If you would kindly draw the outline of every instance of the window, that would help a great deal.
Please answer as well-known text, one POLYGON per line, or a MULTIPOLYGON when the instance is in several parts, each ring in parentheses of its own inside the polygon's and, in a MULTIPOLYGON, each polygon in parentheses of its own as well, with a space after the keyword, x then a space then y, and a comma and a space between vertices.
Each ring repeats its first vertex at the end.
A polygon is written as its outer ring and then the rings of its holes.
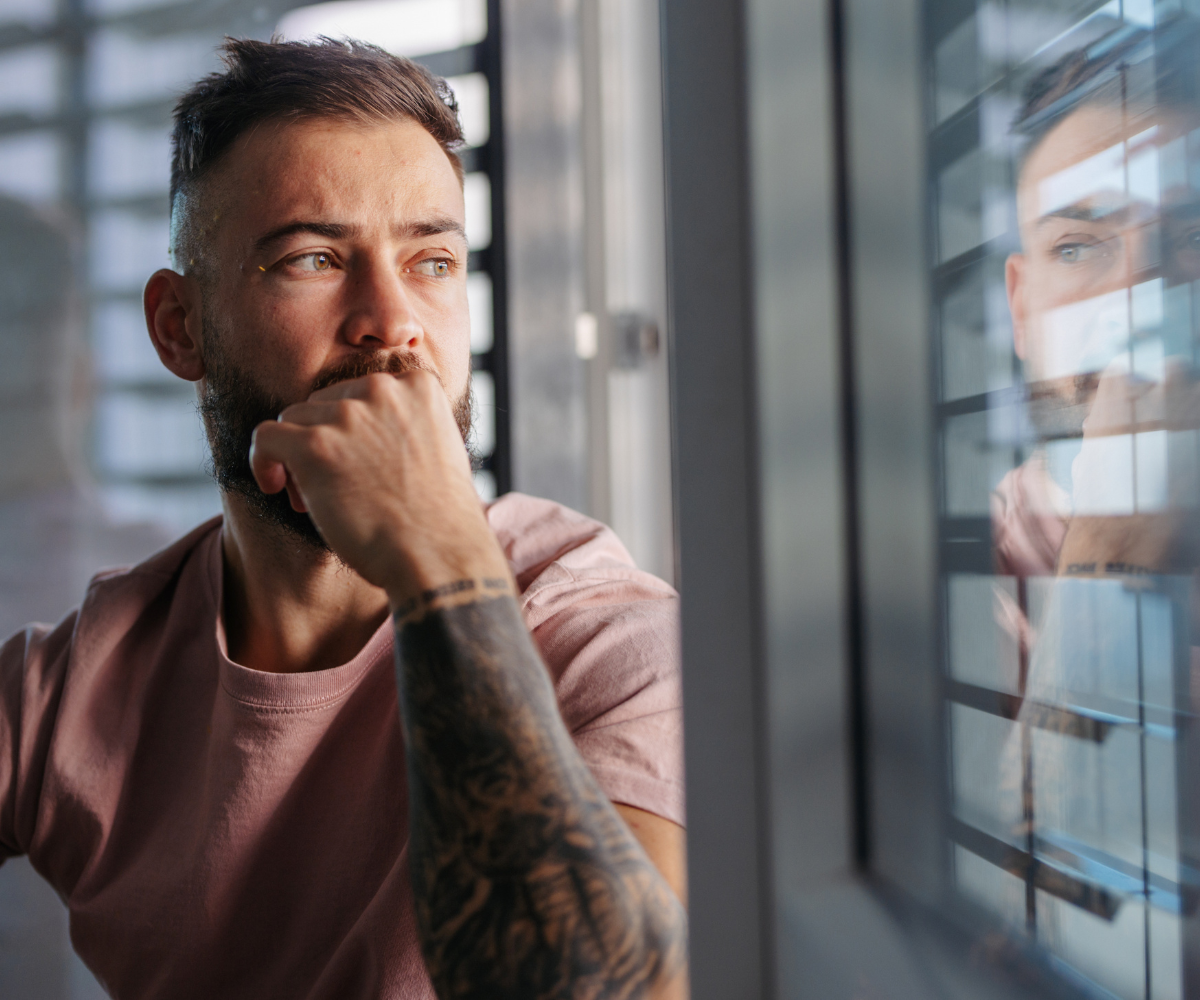
POLYGON ((1192 710, 1192 528, 1197 502, 1197 423, 1189 408, 1195 382, 1192 241, 1196 136, 1200 121, 1195 24, 1156 5, 1112 2, 1081 7, 1070 4, 942 6, 929 19, 928 163, 934 248, 931 274, 940 498, 940 566, 951 866, 957 891, 1039 946, 1071 975, 1124 999, 1185 996, 1182 927, 1192 881, 1180 806, 1188 801, 1188 719, 1192 710))
POLYGON ((416 59, 447 79, 458 102, 464 137, 463 161, 467 236, 470 249, 468 295, 471 317, 472 381, 474 428, 472 445, 480 463, 474 477, 480 495, 489 500, 511 488, 508 453, 505 297, 495 285, 504 275, 503 199, 491 195, 501 187, 502 150, 500 139, 497 5, 480 0, 335 0, 293 10, 283 17, 277 29, 285 38, 354 37, 416 59))
POLYGON ((1185 998, 1198 995, 1196 633, 1200 482, 1196 284, 1200 276, 1200 20, 1195 4, 1170 0, 844 0, 826 7, 771 0, 663 2, 685 695, 688 765, 692 977, 696 996, 1185 998), (713 244, 748 263, 708 288, 713 244))
POLYGON ((476 391, 476 450, 480 452, 479 491, 487 497, 508 489, 508 432, 495 415, 507 413, 503 288, 503 203, 491 197, 500 169, 498 37, 485 0, 353 0, 295 8, 286 2, 204 12, 180 3, 91 0, 84 8, 24 3, 0 11, 6 29, 0 38, 0 193, 73 218, 84 241, 82 290, 95 388, 88 460, 108 516, 119 522, 155 522, 176 533, 219 511, 219 497, 206 472, 207 453, 191 386, 172 377, 158 362, 144 330, 139 296, 148 274, 167 263, 170 114, 175 97, 199 77, 220 67, 215 50, 225 35, 309 37, 320 33, 361 37, 420 60, 450 81, 459 102, 466 138, 464 157, 471 247, 470 280, 473 365, 481 374, 476 391), (153 418, 154 434, 133 431, 142 417, 153 418))

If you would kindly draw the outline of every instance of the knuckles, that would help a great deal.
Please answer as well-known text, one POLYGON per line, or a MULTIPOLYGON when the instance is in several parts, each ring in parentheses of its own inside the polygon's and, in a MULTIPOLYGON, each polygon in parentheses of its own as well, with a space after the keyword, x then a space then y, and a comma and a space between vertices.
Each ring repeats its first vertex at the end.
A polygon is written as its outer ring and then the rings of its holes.
POLYGON ((339 433, 329 425, 316 425, 306 429, 306 448, 312 460, 321 465, 328 466, 336 465, 342 453, 339 433))

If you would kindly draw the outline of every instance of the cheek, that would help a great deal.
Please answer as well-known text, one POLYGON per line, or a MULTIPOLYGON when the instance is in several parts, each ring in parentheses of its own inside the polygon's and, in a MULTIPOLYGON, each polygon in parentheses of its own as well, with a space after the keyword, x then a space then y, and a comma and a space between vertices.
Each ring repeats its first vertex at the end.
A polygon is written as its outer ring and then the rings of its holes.
POLYGON ((320 331, 328 326, 322 311, 312 303, 301 303, 268 295, 251 293, 233 303, 224 325, 231 348, 245 369, 254 372, 262 385, 288 399, 300 398, 327 361, 327 338, 321 338, 320 331))
POLYGON ((465 387, 470 374, 471 357, 470 338, 470 319, 464 286, 433 310, 432 322, 427 330, 430 352, 433 356, 448 388, 458 391, 465 387))

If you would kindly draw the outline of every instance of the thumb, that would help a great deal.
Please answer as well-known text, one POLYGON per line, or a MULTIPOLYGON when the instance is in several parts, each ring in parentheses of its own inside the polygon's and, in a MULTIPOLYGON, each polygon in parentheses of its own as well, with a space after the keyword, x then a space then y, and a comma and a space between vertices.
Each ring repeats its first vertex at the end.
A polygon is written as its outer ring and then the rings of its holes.
POLYGON ((274 421, 267 421, 258 425, 253 431, 249 456, 251 471, 257 483, 264 493, 273 494, 288 486, 290 478, 285 463, 288 439, 282 425, 274 421))

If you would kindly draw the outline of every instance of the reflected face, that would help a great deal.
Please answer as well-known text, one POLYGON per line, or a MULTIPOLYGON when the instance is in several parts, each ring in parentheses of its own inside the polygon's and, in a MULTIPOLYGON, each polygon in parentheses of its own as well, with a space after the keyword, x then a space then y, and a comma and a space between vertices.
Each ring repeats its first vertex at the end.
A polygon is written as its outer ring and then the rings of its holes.
POLYGON ((1183 190, 1165 185, 1170 159, 1184 160, 1181 144, 1190 124, 1168 116, 1130 124, 1117 108, 1082 107, 1048 134, 1026 162, 1018 184, 1017 205, 1023 251, 1008 258, 1006 275, 1017 353, 1024 360, 1028 379, 1067 401, 1081 401, 1096 375, 1129 348, 1131 333, 1155 323, 1161 312, 1161 285, 1200 279, 1200 206, 1183 190))

